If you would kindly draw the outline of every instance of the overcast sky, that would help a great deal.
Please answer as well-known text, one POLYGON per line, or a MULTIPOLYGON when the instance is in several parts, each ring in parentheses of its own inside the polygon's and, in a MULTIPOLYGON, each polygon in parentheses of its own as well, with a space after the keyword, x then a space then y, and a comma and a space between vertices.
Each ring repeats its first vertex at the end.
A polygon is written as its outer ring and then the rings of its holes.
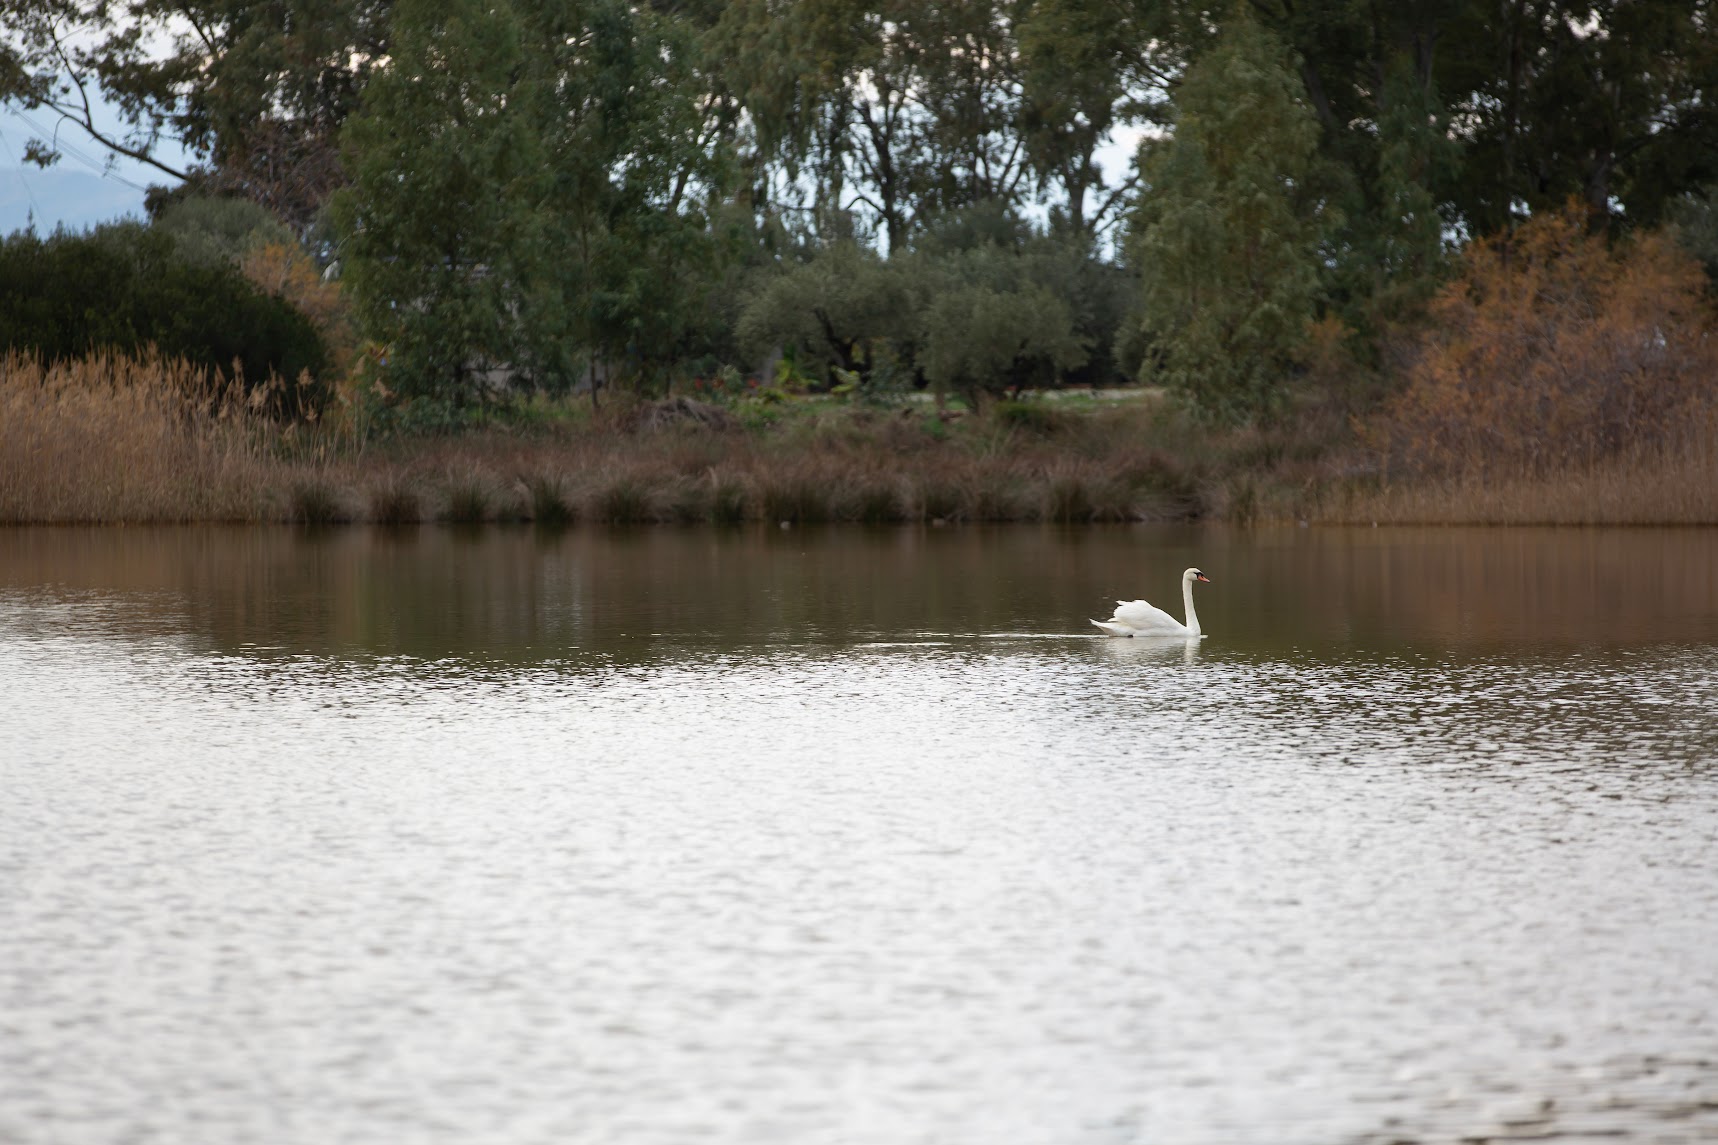
MULTIPOLYGON (((60 224, 76 230, 129 215, 143 216, 144 189, 153 184, 170 184, 172 178, 152 167, 119 156, 109 165, 108 152, 70 121, 61 121, 56 142, 64 157, 47 170, 23 162, 24 145, 30 138, 53 139, 57 116, 46 108, 23 112, 10 104, 0 111, 0 234, 9 234, 33 223, 38 233, 49 234, 60 224)), ((104 130, 119 126, 105 108, 97 113, 104 130)), ((170 146, 164 153, 170 163, 180 157, 179 148, 170 146)))

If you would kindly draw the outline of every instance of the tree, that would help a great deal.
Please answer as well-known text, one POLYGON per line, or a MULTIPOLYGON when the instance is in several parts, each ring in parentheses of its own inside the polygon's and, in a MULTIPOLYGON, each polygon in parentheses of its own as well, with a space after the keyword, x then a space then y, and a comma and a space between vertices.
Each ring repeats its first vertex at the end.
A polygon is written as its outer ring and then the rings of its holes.
POLYGON ((1464 150, 1463 175, 1453 191, 1454 205, 1476 238, 1508 227, 1525 212, 1559 211, 1570 194, 1580 197, 1595 216, 1635 225, 1654 225, 1680 193, 1718 179, 1718 119, 1712 108, 1718 92, 1718 23, 1709 0, 1511 0, 1503 4, 1466 5, 1453 36, 1464 50, 1446 53, 1443 86, 1451 94, 1464 150))
POLYGON ((793 347, 797 358, 827 377, 832 367, 852 372, 869 382, 878 367, 886 363, 912 367, 916 327, 925 299, 906 270, 906 258, 885 260, 874 251, 850 241, 832 245, 803 263, 761 276, 749 292, 738 321, 737 336, 741 349, 758 360, 775 349, 793 347))
POLYGON ((1307 181, 1317 141, 1317 126, 1286 51, 1252 19, 1242 16, 1226 26, 1217 42, 1190 65, 1176 98, 1175 133, 1168 141, 1148 147, 1143 166, 1147 189, 1135 218, 1130 253, 1142 276, 1143 320, 1163 353, 1163 378, 1205 416, 1234 420, 1269 417, 1281 406, 1283 386, 1314 310, 1319 284, 1319 203, 1309 200, 1307 181))
POLYGON ((1044 191, 1054 185, 1062 200, 1058 207, 1074 235, 1088 240, 1115 218, 1138 180, 1126 178, 1112 188, 1106 187, 1094 155, 1118 125, 1163 119, 1168 110, 1161 100, 1171 74, 1178 69, 1178 41, 1169 35, 1166 14, 1157 6, 1102 0, 1036 0, 1023 14, 1018 31, 1022 61, 1021 137, 1044 191))
POLYGON ((535 92, 528 80, 522 23, 506 0, 404 0, 395 11, 391 65, 376 75, 366 91, 365 108, 345 128, 352 184, 335 202, 343 242, 344 273, 364 330, 387 348, 389 385, 404 393, 460 402, 473 398, 475 376, 513 364, 522 354, 517 314, 526 256, 537 233, 528 207, 546 194, 541 148, 531 120, 535 92))
MULTIPOLYGON (((146 0, 120 5, 101 0, 0 0, 0 100, 15 99, 28 108, 45 108, 77 125, 106 148, 147 163, 174 179, 190 180, 206 191, 240 194, 263 205, 299 229, 307 227, 344 178, 338 159, 338 134, 379 61, 386 58, 391 0, 189 0, 146 0), (126 129, 112 133, 99 125, 96 108, 103 99, 119 109, 126 129), (196 158, 190 167, 161 158, 161 142, 175 139, 196 158)), ((31 155, 44 164, 58 157, 50 143, 36 139, 31 155)))
POLYGON ((1636 231, 1617 243, 1590 231, 1586 206, 1576 199, 1562 211, 1540 213, 1511 233, 1475 243, 1464 253, 1459 274, 1433 300, 1423 341, 1407 374, 1407 385, 1369 422, 1367 436, 1399 463, 1422 472, 1546 474, 1668 444, 1706 424, 1699 417, 1710 408, 1718 357, 1706 280, 1697 261, 1659 233, 1636 231))
POLYGON ((718 112, 711 113, 696 37, 685 22, 616 0, 532 0, 530 7, 537 99, 533 109, 548 182, 533 205, 530 284, 521 304, 528 353, 540 381, 567 383, 582 360, 595 396, 599 355, 615 371, 629 370, 641 380, 666 370, 672 360, 689 349, 686 341, 705 311, 702 284, 714 279, 722 243, 709 224, 709 207, 721 198, 728 173, 718 112))
POLYGON ((721 164, 702 142, 703 117, 692 94, 693 50, 681 24, 616 0, 460 0, 452 4, 402 0, 393 25, 394 56, 370 83, 364 111, 347 126, 352 188, 338 200, 347 271, 365 329, 389 347, 392 383, 405 390, 463 403, 481 395, 480 381, 562 389, 587 376, 594 395, 602 373, 646 374, 683 349, 681 338, 700 312, 699 269, 714 247, 703 205, 716 191, 721 164))
POLYGON ((1066 371, 1086 364, 1088 351, 1076 332, 1074 317, 1067 303, 1044 285, 1029 278, 1024 263, 1016 254, 989 245, 926 269, 940 279, 922 319, 922 367, 927 380, 940 391, 960 391, 971 403, 980 394, 1055 386, 1066 371))

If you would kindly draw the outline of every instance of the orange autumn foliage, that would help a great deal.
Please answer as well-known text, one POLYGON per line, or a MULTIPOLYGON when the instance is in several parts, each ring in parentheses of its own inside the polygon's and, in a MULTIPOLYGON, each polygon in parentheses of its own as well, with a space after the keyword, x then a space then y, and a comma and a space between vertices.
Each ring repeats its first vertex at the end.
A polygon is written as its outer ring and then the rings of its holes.
POLYGON ((324 339, 336 376, 344 376, 349 369, 355 352, 356 340, 348 306, 338 281, 324 281, 313 260, 298 245, 279 242, 265 242, 249 248, 240 259, 240 271, 260 289, 287 301, 309 318, 324 339))
POLYGON ((1672 445, 1688 424, 1704 424, 1718 394, 1718 341, 1702 268, 1662 234, 1641 234, 1614 246, 1586 229, 1584 214, 1575 208, 1529 221, 1512 234, 1473 244, 1458 276, 1431 303, 1430 326, 1408 371, 1406 387, 1361 430, 1396 466, 1423 473, 1476 474, 1541 474, 1599 463, 1672 445))

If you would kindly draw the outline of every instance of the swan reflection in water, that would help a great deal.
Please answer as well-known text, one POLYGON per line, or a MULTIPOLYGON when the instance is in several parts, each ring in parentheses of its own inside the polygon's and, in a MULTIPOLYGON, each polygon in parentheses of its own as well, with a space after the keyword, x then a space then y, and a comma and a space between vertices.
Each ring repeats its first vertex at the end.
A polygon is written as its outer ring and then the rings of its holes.
POLYGON ((1198 661, 1201 639, 1197 637, 1137 637, 1132 639, 1098 639, 1092 642, 1106 658, 1119 662, 1144 662, 1167 663, 1179 658, 1183 664, 1191 665, 1198 661))

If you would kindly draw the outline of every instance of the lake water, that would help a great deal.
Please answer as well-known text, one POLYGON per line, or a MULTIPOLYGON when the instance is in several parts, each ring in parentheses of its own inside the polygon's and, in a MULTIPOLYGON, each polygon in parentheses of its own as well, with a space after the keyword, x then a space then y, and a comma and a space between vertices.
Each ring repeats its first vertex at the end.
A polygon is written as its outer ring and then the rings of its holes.
POLYGON ((463 532, 16 529, 0 533, 0 1135, 5 1143, 499 1143, 1017 1145, 1718 1140, 1718 531, 1027 529, 463 532), (1193 563, 1214 580, 1198 596, 1207 639, 1192 644, 1104 639, 1086 621, 1140 594, 1179 613, 1178 573, 1193 563))

